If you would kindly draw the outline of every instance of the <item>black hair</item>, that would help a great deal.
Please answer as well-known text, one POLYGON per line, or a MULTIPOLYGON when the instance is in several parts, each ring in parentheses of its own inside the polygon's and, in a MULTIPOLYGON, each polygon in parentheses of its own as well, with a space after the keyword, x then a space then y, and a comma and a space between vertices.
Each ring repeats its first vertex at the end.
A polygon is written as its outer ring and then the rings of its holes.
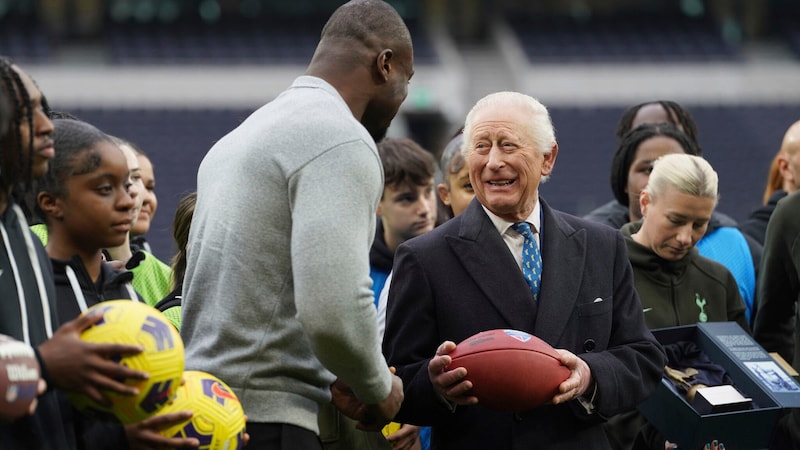
MULTIPOLYGON (((34 213, 35 206, 33 182, 33 165, 34 157, 33 144, 35 135, 34 116, 36 112, 32 106, 31 97, 19 72, 14 69, 15 64, 10 58, 0 55, 0 90, 6 98, 9 113, 6 131, 1 137, 0 142, 0 202, 6 202, 10 199, 19 205, 30 223, 35 223, 39 222, 34 213), (27 142, 23 142, 21 128, 24 123, 29 130, 27 142)), ((41 93, 40 105, 46 116, 50 110, 46 97, 41 93)))
POLYGON ((392 6, 382 0, 352 0, 336 9, 324 26, 321 33, 321 39, 336 38, 352 39, 363 43, 369 47, 386 43, 401 43, 411 45, 411 36, 402 18, 392 6))
POLYGON ((0 89, 0 145, 2 145, 2 139, 8 130, 9 125, 11 121, 11 108, 10 103, 6 97, 5 91, 0 89))
POLYGON ((657 104, 661 106, 667 113, 667 117, 669 122, 684 133, 694 144, 697 149, 702 153, 698 138, 697 126, 692 116, 687 109, 675 101, 665 100, 659 100, 645 102, 635 105, 625 110, 617 125, 616 132, 617 143, 619 143, 622 139, 631 129, 635 116, 642 107, 657 104))
POLYGON ((48 117, 52 120, 57 119, 61 119, 82 120, 73 114, 65 111, 56 110, 52 110, 48 112, 48 117))
POLYGON ((3 92, 9 108, 8 120, 6 121, 7 131, 3 134, 1 151, 2 167, 0 167, 0 195, 7 196, 17 184, 29 189, 33 176, 33 152, 26 152, 25 148, 32 148, 34 136, 33 130, 34 112, 31 107, 30 97, 19 74, 13 69, 13 60, 0 55, 0 88, 3 92), (27 124, 30 130, 27 143, 23 143, 20 128, 23 123, 27 124), (11 160, 17 161, 18 167, 11 167, 11 160))
POLYGON ((139 145, 135 143, 130 140, 116 136, 110 136, 115 142, 119 147, 126 146, 130 147, 138 157, 140 155, 149 159, 149 157, 143 149, 139 145))
MULTIPOLYGON (((54 130, 53 137, 57 151, 54 158, 50 161, 47 172, 38 182, 38 192, 47 192, 60 197, 66 197, 68 193, 65 188, 67 178, 91 172, 101 165, 101 157, 95 146, 100 142, 106 142, 113 143, 110 137, 92 125, 78 120, 66 119, 53 119, 54 130)), ((36 211, 44 219, 46 216, 37 204, 36 211)))
POLYGON ((173 275, 173 289, 183 286, 182 285, 185 274, 187 262, 187 252, 188 238, 197 198, 197 192, 192 192, 182 197, 177 206, 173 222, 173 237, 178 251, 172 260, 171 266, 173 275))
POLYGON ((684 133, 670 123, 662 123, 658 124, 642 124, 623 136, 612 159, 611 174, 610 180, 613 193, 618 202, 625 206, 629 206, 629 198, 625 191, 628 181, 628 174, 637 150, 641 143, 654 137, 661 136, 671 138, 678 142, 687 154, 700 156, 700 151, 697 145, 684 133))

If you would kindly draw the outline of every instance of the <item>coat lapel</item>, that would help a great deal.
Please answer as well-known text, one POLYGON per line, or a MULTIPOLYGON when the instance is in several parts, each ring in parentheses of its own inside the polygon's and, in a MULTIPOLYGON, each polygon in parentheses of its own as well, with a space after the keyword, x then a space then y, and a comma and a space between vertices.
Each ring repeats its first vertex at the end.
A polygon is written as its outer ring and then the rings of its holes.
POLYGON ((479 287, 484 297, 491 303, 512 329, 532 331, 535 310, 528 286, 506 244, 477 200, 474 200, 462 214, 458 236, 447 236, 448 242, 469 275, 479 287))
POLYGON ((543 209, 542 258, 543 264, 541 289, 535 327, 535 335, 548 342, 558 342, 567 325, 568 321, 574 310, 582 280, 586 254, 586 230, 577 230, 565 221, 540 199, 543 209))

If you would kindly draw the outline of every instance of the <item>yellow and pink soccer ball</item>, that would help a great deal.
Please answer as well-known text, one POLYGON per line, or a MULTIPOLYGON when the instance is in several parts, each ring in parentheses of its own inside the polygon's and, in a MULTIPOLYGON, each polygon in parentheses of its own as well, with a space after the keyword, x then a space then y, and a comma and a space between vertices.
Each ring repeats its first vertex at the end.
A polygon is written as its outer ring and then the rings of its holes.
POLYGON ((212 374, 200 371, 185 371, 183 381, 175 397, 159 414, 163 414, 189 410, 193 412, 193 416, 187 421, 162 431, 162 435, 169 437, 198 438, 199 448, 205 450, 237 450, 242 448, 245 430, 245 416, 241 404, 232 389, 221 380, 212 374))
POLYGON ((72 404, 78 409, 92 416, 114 419, 124 424, 128 424, 140 422, 160 412, 175 395, 180 385, 184 369, 184 346, 178 331, 160 311, 143 303, 129 300, 112 300, 99 303, 88 309, 84 314, 89 314, 97 310, 102 311, 103 318, 82 332, 81 338, 86 341, 98 343, 111 343, 139 345, 145 350, 137 355, 119 355, 112 358, 118 363, 134 369, 149 373, 149 380, 124 380, 127 384, 139 388, 139 394, 135 396, 126 396, 110 392, 104 393, 112 402, 112 406, 106 407, 95 402, 83 394, 72 392, 67 394, 72 404))

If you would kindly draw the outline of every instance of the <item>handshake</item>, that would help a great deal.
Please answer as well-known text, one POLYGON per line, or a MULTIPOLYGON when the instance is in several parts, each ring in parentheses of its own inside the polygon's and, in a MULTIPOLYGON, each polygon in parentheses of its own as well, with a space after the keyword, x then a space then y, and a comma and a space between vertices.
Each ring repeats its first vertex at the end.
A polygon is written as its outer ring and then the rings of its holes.
POLYGON ((394 374, 394 368, 391 368, 392 374, 392 386, 389 395, 379 403, 367 404, 360 401, 350 387, 340 379, 331 384, 330 389, 332 396, 332 404, 344 415, 358 422, 357 428, 364 431, 379 431, 394 418, 401 406, 404 397, 402 380, 394 374))

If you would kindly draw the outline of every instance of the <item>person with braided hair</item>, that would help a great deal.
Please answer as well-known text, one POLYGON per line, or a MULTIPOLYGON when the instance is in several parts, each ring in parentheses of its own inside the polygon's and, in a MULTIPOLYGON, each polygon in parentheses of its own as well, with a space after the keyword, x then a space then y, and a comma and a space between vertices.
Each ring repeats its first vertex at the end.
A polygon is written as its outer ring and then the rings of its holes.
MULTIPOLYGON (((140 161, 135 145, 129 141, 115 136, 108 137, 122 150, 126 157, 130 171, 131 195, 136 200, 134 209, 137 213, 133 216, 130 234, 123 243, 114 247, 105 248, 106 259, 116 268, 130 270, 134 276, 132 284, 136 292, 148 305, 153 306, 170 292, 172 275, 170 267, 156 257, 139 243, 134 243, 133 229, 138 224, 139 212, 147 202, 150 211, 153 204, 153 196, 149 195, 140 166, 140 161)), ((44 246, 48 245, 48 229, 43 217, 36 217, 41 222, 31 226, 32 231, 38 236, 44 246)), ((80 121, 77 117, 65 112, 51 112, 48 117, 52 120, 71 120, 80 121)), ((35 215, 40 216, 40 211, 34 203, 33 211, 35 215)))
MULTIPOLYGON (((135 192, 131 180, 130 161, 114 139, 89 123, 70 119, 54 119, 53 138, 58 151, 51 161, 47 173, 37 181, 37 214, 47 222, 48 243, 45 248, 53 265, 59 319, 69 320, 76 317, 98 303, 112 299, 142 300, 132 284, 133 274, 127 270, 114 268, 104 260, 102 250, 126 244, 131 221, 136 211, 136 199, 141 193, 135 192)), ((75 411, 75 420, 81 422, 81 437, 88 448, 99 450, 125 448, 140 450, 166 447, 173 448, 196 448, 199 440, 162 436, 157 431, 182 423, 191 417, 191 410, 171 413, 155 415, 137 423, 125 425, 97 420, 75 411)))
POLYGON ((7 100, 5 133, 0 138, 0 284, 3 300, 0 304, 0 332, 30 345, 34 348, 47 389, 39 396, 37 409, 31 415, 0 423, 0 440, 4 449, 70 450, 79 448, 79 433, 59 402, 58 390, 70 390, 84 393, 94 400, 104 404, 108 402, 103 392, 112 392, 122 395, 136 395, 136 389, 125 384, 126 378, 145 379, 148 374, 120 365, 108 358, 112 355, 135 354, 142 351, 141 347, 132 345, 88 343, 80 340, 80 333, 100 319, 103 315, 91 314, 63 324, 58 321, 52 266, 43 246, 30 231, 27 218, 18 201, 32 191, 33 180, 46 174, 49 160, 56 154, 52 137, 53 125, 47 115, 48 103, 30 76, 8 58, 0 56, 0 96, 7 100))
POLYGON ((685 134, 688 138, 698 146, 698 153, 702 153, 699 143, 697 126, 692 116, 689 111, 677 102, 669 100, 657 100, 637 104, 627 109, 619 119, 615 134, 618 142, 631 130, 645 123, 670 123, 685 134))
MULTIPOLYGON (((699 144, 697 126, 689 111, 676 102, 668 100, 657 100, 637 104, 626 109, 618 121, 615 133, 617 145, 621 144, 626 135, 634 129, 644 124, 668 123, 672 125, 685 135, 695 148, 690 154, 702 155, 702 150, 699 144)), ((613 227, 619 228, 630 221, 640 219, 629 215, 629 202, 617 199, 604 204, 585 215, 584 218, 607 224, 613 227)), ((736 224, 733 220, 726 217, 725 224, 731 226, 736 224)), ((614 173, 615 168, 612 162, 612 185, 615 181, 614 173)), ((638 192, 630 194, 638 198, 638 192)), ((628 170, 628 166, 621 169, 628 170)))
POLYGON ((11 118, 11 109, 10 104, 3 91, 0 89, 0 137, 4 136, 8 129, 10 124, 11 118))
MULTIPOLYGON (((648 156, 643 149, 644 145, 631 136, 644 125, 651 124, 672 125, 690 144, 689 149, 684 145, 685 153, 702 157, 702 149, 697 139, 697 127, 690 113, 676 102, 663 100, 642 103, 628 108, 621 116, 616 131, 618 146, 612 161, 610 182, 616 199, 590 212, 584 218, 620 228, 627 223, 641 220, 641 213, 638 208, 638 197, 641 189, 647 182, 654 158, 648 156)), ((701 255, 721 263, 734 275, 742 298, 747 306, 747 322, 752 326, 753 311, 757 304, 755 287, 762 251, 762 245, 736 227, 736 222, 728 216, 714 209, 704 236, 696 246, 701 255)))

